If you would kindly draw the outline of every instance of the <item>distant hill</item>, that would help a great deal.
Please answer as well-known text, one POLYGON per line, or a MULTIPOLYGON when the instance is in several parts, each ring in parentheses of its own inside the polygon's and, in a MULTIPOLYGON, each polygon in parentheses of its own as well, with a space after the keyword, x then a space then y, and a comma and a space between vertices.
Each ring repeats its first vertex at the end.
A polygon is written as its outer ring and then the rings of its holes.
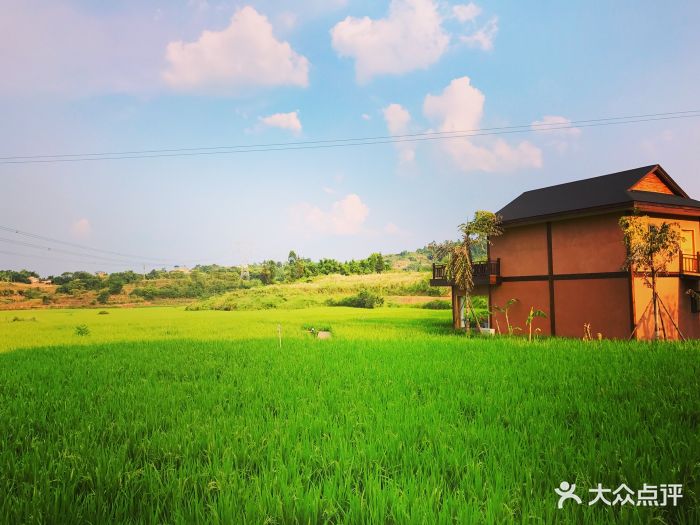
MULTIPOLYGON (((270 307, 290 307, 285 301, 273 298, 291 296, 305 303, 309 297, 298 299, 309 292, 312 297, 311 303, 321 303, 329 297, 338 298, 365 287, 383 295, 426 297, 442 294, 446 291, 428 287, 430 264, 427 248, 387 255, 375 253, 364 259, 341 262, 331 259, 323 259, 315 262, 299 256, 293 251, 286 262, 266 261, 242 267, 227 267, 215 265, 197 266, 191 269, 153 270, 144 276, 131 271, 112 273, 68 272, 42 280, 32 272, 0 272, 7 282, 0 281, 0 310, 35 308, 68 307, 132 306, 157 304, 180 305, 206 301, 227 294, 238 304, 254 308, 256 304, 270 303, 270 307)), ((400 299, 399 303, 423 300, 400 299)))

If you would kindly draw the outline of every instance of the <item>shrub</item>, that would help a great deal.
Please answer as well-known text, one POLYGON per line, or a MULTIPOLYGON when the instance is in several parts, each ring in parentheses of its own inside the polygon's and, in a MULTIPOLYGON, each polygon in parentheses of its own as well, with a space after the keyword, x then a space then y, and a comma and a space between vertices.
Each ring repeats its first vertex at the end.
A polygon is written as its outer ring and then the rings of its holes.
POLYGON ((111 281, 108 286, 108 290, 109 294, 113 295, 117 295, 121 293, 123 289, 123 283, 120 281, 111 281))
POLYGON ((75 335, 80 336, 87 336, 90 334, 90 330, 88 326, 83 324, 84 325, 79 325, 75 327, 75 335))
POLYGON ((110 291, 107 289, 105 289, 100 291, 97 295, 96 299, 99 304, 105 304, 109 301, 110 291))
POLYGON ((425 309, 438 310, 448 310, 452 308, 450 301, 436 299, 425 303, 421 307, 425 309))
POLYGON ((37 319, 34 317, 28 318, 24 318, 16 316, 14 316, 11 320, 11 322, 37 322, 37 319))
POLYGON ((29 288, 19 291, 20 295, 21 295, 27 299, 36 299, 40 297, 42 295, 40 291, 34 288, 29 288))
POLYGON ((327 303, 331 306, 342 306, 358 308, 367 308, 371 309, 384 304, 384 299, 380 296, 368 290, 361 290, 358 294, 350 296, 337 300, 330 299, 327 303))

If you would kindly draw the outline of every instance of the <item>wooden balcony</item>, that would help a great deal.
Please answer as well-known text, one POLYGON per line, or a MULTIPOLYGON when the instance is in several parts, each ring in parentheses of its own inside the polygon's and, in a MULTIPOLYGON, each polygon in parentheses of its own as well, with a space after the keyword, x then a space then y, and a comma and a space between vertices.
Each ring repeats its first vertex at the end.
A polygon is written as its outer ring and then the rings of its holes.
POLYGON ((679 259, 680 265, 679 272, 681 275, 685 275, 693 277, 700 277, 700 252, 695 254, 682 254, 679 259))
MULTIPOLYGON (((486 261, 473 263, 472 267, 474 286, 491 285, 500 283, 500 259, 486 261)), ((451 280, 447 278, 446 271, 446 264, 432 264, 432 278, 430 281, 430 286, 450 286, 453 284, 451 280)))

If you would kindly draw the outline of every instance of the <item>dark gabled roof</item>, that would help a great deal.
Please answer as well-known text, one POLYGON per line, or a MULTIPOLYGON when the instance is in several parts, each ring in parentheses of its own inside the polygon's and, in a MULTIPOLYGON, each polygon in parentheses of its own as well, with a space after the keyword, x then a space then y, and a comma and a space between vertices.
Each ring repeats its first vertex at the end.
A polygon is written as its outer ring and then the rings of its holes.
POLYGON ((525 192, 508 204, 498 212, 501 216, 504 223, 533 220, 537 218, 580 212, 593 209, 604 209, 614 207, 633 207, 635 203, 649 203, 670 206, 700 208, 700 202, 689 197, 658 164, 553 186, 525 192), (653 171, 675 194, 668 194, 645 191, 630 190, 641 178, 653 171))

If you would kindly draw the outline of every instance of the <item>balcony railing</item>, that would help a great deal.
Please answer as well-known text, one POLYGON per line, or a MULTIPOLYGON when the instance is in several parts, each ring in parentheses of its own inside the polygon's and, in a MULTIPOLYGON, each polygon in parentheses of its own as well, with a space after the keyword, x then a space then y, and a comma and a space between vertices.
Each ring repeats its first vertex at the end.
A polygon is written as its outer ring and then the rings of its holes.
MULTIPOLYGON (((500 280, 500 259, 473 263, 472 268, 473 281, 475 285, 492 284, 497 284, 500 280)), ((448 286, 452 284, 451 280, 447 278, 446 269, 446 264, 432 264, 432 274, 431 285, 436 286, 448 286)))
POLYGON ((680 274, 700 274, 700 252, 695 254, 682 254, 680 257, 680 274))

